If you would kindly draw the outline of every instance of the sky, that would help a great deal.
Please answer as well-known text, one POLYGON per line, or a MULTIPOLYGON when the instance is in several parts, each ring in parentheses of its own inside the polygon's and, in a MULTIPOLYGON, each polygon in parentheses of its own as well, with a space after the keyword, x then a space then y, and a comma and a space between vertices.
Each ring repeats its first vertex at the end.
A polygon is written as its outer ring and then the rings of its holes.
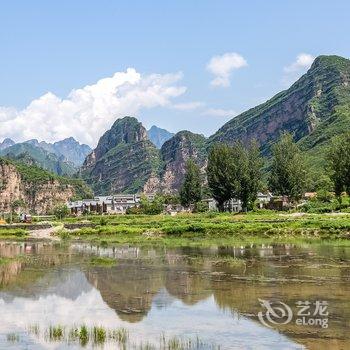
POLYGON ((229 0, 181 0, 173 1, 155 0, 43 1, 3 0, 0 6, 0 141, 8 136, 18 142, 34 138, 51 142, 72 136, 81 142, 95 146, 100 136, 119 118, 126 115, 135 116, 148 128, 154 125, 176 132, 185 129, 208 136, 212 134, 226 122, 240 113, 265 101, 281 90, 286 89, 308 69, 317 55, 334 54, 349 58, 350 2, 343 0, 292 0, 237 1, 229 0))

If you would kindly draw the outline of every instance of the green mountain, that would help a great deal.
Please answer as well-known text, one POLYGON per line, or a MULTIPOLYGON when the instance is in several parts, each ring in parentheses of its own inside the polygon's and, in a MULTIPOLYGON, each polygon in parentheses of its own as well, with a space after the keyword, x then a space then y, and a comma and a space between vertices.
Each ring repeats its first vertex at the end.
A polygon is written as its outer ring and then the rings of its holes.
POLYGON ((121 119, 117 119, 110 130, 107 131, 100 139, 97 146, 93 151, 86 159, 81 170, 81 174, 88 184, 92 186, 96 194, 104 194, 124 192, 153 191, 153 178, 155 187, 157 184, 157 175, 159 171, 160 164, 159 153, 154 144, 148 139, 146 130, 136 118, 130 117, 126 117, 121 119))
POLYGON ((159 152, 149 140, 145 129, 136 119, 129 117, 117 120, 110 131, 103 136, 94 152, 85 160, 84 173, 88 181, 98 193, 149 191, 161 190, 165 192, 173 192, 179 190, 184 176, 186 160, 193 157, 204 173, 208 149, 216 142, 233 143, 238 140, 247 143, 254 138, 260 144, 263 155, 269 158, 272 145, 278 140, 282 132, 287 131, 293 134, 295 139, 307 156, 308 163, 315 183, 325 169, 325 155, 332 138, 350 129, 350 60, 336 56, 319 56, 314 62, 308 72, 304 75, 288 89, 281 92, 266 102, 239 115, 228 122, 209 138, 186 131, 179 132, 164 143, 159 152))
POLYGON ((15 143, 12 139, 8 138, 6 138, 1 142, 0 143, 0 151, 4 150, 9 147, 14 145, 15 143))
POLYGON ((326 145, 332 136, 349 129, 348 111, 350 104, 350 60, 336 56, 319 56, 314 62, 308 72, 288 89, 281 92, 266 102, 239 115, 231 120, 210 137, 209 143, 222 142, 233 142, 238 139, 247 142, 252 139, 256 139, 260 144, 264 155, 269 154, 270 147, 279 137, 282 131, 291 132, 302 147, 312 155, 312 149, 322 144, 326 145))
POLYGON ((308 72, 304 75, 288 89, 281 92, 266 102, 239 115, 228 122, 209 139, 209 146, 218 141, 231 143, 237 140, 245 142, 255 138, 260 144, 263 154, 269 158, 271 146, 279 137, 283 130, 292 133, 300 148, 305 152, 311 175, 311 186, 316 183, 321 173, 326 171, 326 158, 327 150, 333 137, 350 130, 350 60, 337 56, 319 56, 315 60, 308 72))
POLYGON ((82 144, 76 141, 72 136, 63 140, 53 143, 48 143, 44 141, 39 142, 39 141, 35 139, 29 140, 25 142, 37 147, 41 148, 50 153, 56 154, 58 157, 74 164, 74 166, 79 167, 82 165, 86 157, 92 150, 88 145, 82 144))
POLYGON ((81 175, 92 187, 96 194, 109 194, 123 192, 135 193, 140 192, 153 193, 161 190, 165 192, 172 192, 179 189, 184 178, 186 161, 192 156, 203 169, 206 161, 206 140, 204 136, 195 134, 188 131, 181 131, 165 142, 160 150, 149 140, 146 129, 132 116, 116 120, 111 129, 101 137, 95 150, 87 157, 81 170, 81 175))
POLYGON ((163 167, 160 173, 161 189, 165 192, 173 192, 179 189, 183 182, 186 171, 186 164, 188 159, 191 158, 199 165, 203 172, 206 165, 207 151, 206 138, 202 135, 197 134, 187 131, 180 131, 162 145, 161 152, 160 150, 163 167))
POLYGON ((63 156, 59 156, 53 153, 50 153, 41 147, 35 145, 29 142, 15 144, 0 151, 0 155, 1 155, 7 158, 23 162, 29 165, 35 165, 51 172, 55 174, 60 175, 70 176, 77 172, 77 167, 73 163, 66 160, 63 156))

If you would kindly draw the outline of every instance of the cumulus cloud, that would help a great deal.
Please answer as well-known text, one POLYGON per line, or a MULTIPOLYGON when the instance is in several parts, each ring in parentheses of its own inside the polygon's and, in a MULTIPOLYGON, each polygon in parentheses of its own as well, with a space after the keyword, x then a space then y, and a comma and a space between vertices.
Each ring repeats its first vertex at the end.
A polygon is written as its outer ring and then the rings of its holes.
POLYGON ((205 116, 224 117, 229 117, 231 118, 237 115, 237 112, 231 109, 224 109, 210 108, 200 113, 205 116))
POLYGON ((312 54, 302 53, 298 55, 297 56, 294 62, 293 62, 289 65, 285 67, 284 66, 284 71, 283 84, 288 85, 296 80, 310 67, 313 62, 315 58, 312 54))
POLYGON ((208 64, 206 68, 210 72, 216 77, 211 81, 211 85, 217 87, 226 87, 230 86, 230 79, 231 73, 235 70, 239 69, 248 65, 246 61, 242 56, 237 53, 231 52, 233 53, 225 53, 225 54, 212 57, 208 64))
POLYGON ((315 57, 309 54, 303 53, 302 53, 297 56, 295 61, 291 64, 290 65, 285 67, 284 70, 285 72, 289 73, 298 71, 302 69, 306 69, 310 67, 313 62, 315 58, 315 57))
POLYGON ((43 139, 50 142, 72 136, 81 142, 94 146, 100 137, 113 123, 118 118, 127 115, 137 115, 143 108, 168 107, 173 105, 173 99, 185 93, 186 88, 178 84, 182 77, 182 73, 170 74, 161 74, 142 75, 132 68, 128 68, 125 72, 117 72, 112 77, 104 78, 91 85, 78 89, 72 90, 68 96, 63 99, 50 92, 34 100, 23 110, 18 110, 14 108, 0 107, 0 138, 10 137, 18 141, 22 141, 34 138, 43 139))

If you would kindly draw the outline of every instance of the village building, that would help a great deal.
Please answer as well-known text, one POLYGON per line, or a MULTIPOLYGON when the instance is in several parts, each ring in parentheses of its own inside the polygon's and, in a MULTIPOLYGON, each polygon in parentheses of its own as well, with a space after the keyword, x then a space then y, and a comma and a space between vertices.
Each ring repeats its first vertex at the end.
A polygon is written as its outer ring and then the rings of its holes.
MULTIPOLYGON (((241 200, 235 199, 230 199, 229 201, 225 202, 224 206, 224 210, 226 211, 233 212, 241 212, 243 209, 241 200)), ((260 192, 257 195, 257 203, 259 208, 262 209, 267 207, 271 201, 273 197, 273 195, 269 192, 264 193, 260 192)), ((207 198, 209 199, 204 199, 203 202, 207 203, 209 211, 216 211, 218 210, 218 206, 216 200, 213 198, 207 198)))
MULTIPOLYGON (((97 196, 92 199, 87 199, 76 201, 71 201, 66 204, 72 213, 70 214, 79 215, 87 213, 108 214, 122 214, 126 213, 126 210, 132 207, 139 206, 141 199, 141 194, 116 194, 118 195, 104 196, 97 196)), ((154 194, 148 194, 150 195, 145 195, 148 200, 154 200, 154 194)))

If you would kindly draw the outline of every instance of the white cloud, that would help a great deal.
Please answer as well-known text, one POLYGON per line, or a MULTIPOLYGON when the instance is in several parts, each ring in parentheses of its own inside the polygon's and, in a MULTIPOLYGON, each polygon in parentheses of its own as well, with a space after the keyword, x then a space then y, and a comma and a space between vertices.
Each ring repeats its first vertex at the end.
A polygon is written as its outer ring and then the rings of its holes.
POLYGON ((190 110, 194 110, 199 108, 203 106, 204 104, 203 102, 199 102, 195 101, 196 102, 188 102, 184 103, 172 104, 171 107, 178 110, 184 110, 182 111, 190 110))
POLYGON ((288 86, 289 85, 295 81, 310 67, 313 62, 315 58, 313 55, 305 53, 300 53, 296 58, 294 62, 284 68, 284 73, 283 81, 284 85, 288 86))
POLYGON ((309 54, 303 53, 302 53, 297 56, 295 61, 291 64, 290 65, 285 67, 284 70, 287 73, 298 72, 298 71, 306 69, 310 67, 313 62, 315 58, 315 57, 309 54))
POLYGON ((225 117, 229 117, 231 118, 237 115, 237 112, 233 110, 229 109, 228 110, 224 109, 221 109, 211 108, 202 112, 201 114, 206 116, 225 117))
POLYGON ((220 86, 221 87, 226 87, 230 86, 230 79, 231 73, 235 70, 239 69, 248 65, 245 59, 240 55, 236 53, 226 53, 220 56, 216 56, 212 57, 206 67, 208 71, 212 73, 216 77, 211 81, 211 85, 216 87, 220 86))
POLYGON ((14 108, 0 107, 0 138, 10 137, 18 141, 22 141, 33 138, 44 139, 49 142, 56 141, 71 136, 80 141, 94 146, 100 137, 113 123, 118 118, 127 115, 137 115, 142 109, 162 106, 167 107, 172 105, 172 99, 184 94, 187 88, 177 85, 182 78, 182 73, 159 75, 161 74, 142 75, 132 68, 128 68, 126 72, 117 72, 112 77, 104 78, 91 85, 71 91, 67 98, 63 99, 50 92, 34 100, 23 110, 18 110, 14 108))

